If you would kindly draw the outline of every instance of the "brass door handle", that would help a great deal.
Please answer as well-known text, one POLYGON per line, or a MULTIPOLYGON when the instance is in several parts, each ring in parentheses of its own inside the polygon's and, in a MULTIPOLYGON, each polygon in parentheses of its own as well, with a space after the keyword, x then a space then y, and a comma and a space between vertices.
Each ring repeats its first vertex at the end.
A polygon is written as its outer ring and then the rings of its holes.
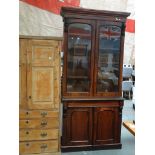
POLYGON ((40 136, 42 137, 46 137, 47 135, 47 133, 41 133, 40 136))
POLYGON ((47 125, 47 121, 42 121, 41 124, 42 128, 43 127, 47 125))
POLYGON ((26 143, 26 146, 29 146, 29 143, 26 143))
POLYGON ((40 148, 43 149, 47 148, 47 144, 41 144, 40 148))
POLYGON ((45 112, 41 112, 41 114, 44 118, 47 114, 47 112, 43 111, 45 112))

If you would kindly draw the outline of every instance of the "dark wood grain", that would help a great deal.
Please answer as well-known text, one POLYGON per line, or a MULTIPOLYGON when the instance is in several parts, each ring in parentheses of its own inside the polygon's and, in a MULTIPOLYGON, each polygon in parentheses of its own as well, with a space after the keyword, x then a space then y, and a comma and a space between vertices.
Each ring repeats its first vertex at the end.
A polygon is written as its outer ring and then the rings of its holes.
POLYGON ((103 20, 104 19, 113 20, 117 18, 115 17, 121 17, 120 22, 121 20, 121 22, 126 20, 126 19, 130 14, 131 13, 125 12, 112 11, 104 10, 96 10, 90 9, 70 7, 62 7, 61 11, 61 15, 65 18, 78 18, 82 19, 80 18, 89 19, 99 19, 103 20))
POLYGON ((64 109, 64 119, 63 123, 64 123, 63 133, 62 140, 62 144, 65 145, 67 144, 68 146, 75 145, 91 145, 92 139, 92 108, 69 108, 65 111, 64 109))
MULTIPOLYGON (((121 12, 100 10, 96 10, 79 8, 66 7, 62 7, 61 14, 63 18, 64 24, 64 40, 63 44, 64 56, 63 75, 62 82, 62 92, 63 114, 62 140, 61 147, 61 151, 71 151, 103 149, 117 149, 122 147, 121 140, 121 135, 122 111, 124 99, 122 97, 122 68, 123 64, 124 42, 125 26, 126 18, 131 14, 126 12, 121 12), (88 38, 91 39, 90 62, 90 74, 90 88, 87 92, 85 91, 74 92, 72 91, 67 91, 67 84, 68 56, 69 49, 68 48, 69 25, 74 23, 85 24, 91 25, 91 37, 87 35, 88 38), (97 91, 97 83, 99 55, 99 30, 102 25, 116 26, 120 28, 121 32, 120 33, 119 64, 118 66, 119 70, 117 73, 118 77, 118 87, 117 91, 97 91)), ((85 35, 82 33, 81 37, 85 35)))
POLYGON ((94 111, 95 109, 94 116, 94 135, 93 133, 94 137, 94 144, 100 144, 98 145, 105 144, 110 144, 114 143, 114 142, 116 138, 115 133, 115 131, 116 129, 118 133, 118 130, 116 125, 115 125, 117 122, 118 112, 118 108, 108 108, 110 107, 104 108, 104 107, 102 108, 95 108, 94 111))

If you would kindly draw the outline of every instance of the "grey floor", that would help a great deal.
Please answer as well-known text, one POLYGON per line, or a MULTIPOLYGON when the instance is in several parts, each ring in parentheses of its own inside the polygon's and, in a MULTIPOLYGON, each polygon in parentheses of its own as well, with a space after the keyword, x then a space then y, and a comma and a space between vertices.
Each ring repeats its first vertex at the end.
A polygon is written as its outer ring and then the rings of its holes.
MULTIPOLYGON (((73 152, 61 153, 61 155, 135 155, 135 138, 127 129, 122 126, 121 140, 122 142, 122 149, 110 150, 105 150, 93 151, 89 151, 73 152)), ((125 100, 123 110, 122 120, 124 121, 125 120, 131 120, 131 121, 135 119, 135 113, 133 109, 133 102, 130 100, 125 100)))

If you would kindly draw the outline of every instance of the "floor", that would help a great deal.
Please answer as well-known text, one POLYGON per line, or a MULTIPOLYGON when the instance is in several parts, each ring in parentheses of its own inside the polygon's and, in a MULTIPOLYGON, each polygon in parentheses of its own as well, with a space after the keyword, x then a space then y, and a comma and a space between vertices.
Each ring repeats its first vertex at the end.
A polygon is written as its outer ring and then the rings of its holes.
MULTIPOLYGON (((122 141, 122 149, 110 150, 103 150, 93 151, 89 151, 73 152, 61 153, 61 155, 135 155, 135 138, 127 129, 122 126, 122 137, 121 135, 122 141)), ((135 118, 135 113, 133 109, 133 104, 132 100, 125 100, 123 110, 122 121, 127 120, 134 120, 135 118)))

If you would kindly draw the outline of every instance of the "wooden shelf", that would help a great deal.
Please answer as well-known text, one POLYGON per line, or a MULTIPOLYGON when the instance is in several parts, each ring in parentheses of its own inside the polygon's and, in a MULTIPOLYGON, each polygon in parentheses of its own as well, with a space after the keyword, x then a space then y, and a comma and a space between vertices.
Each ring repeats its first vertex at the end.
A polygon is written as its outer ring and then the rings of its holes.
POLYGON ((129 130, 129 132, 133 134, 135 137, 135 124, 133 122, 129 121, 124 121, 123 124, 124 127, 129 130))

